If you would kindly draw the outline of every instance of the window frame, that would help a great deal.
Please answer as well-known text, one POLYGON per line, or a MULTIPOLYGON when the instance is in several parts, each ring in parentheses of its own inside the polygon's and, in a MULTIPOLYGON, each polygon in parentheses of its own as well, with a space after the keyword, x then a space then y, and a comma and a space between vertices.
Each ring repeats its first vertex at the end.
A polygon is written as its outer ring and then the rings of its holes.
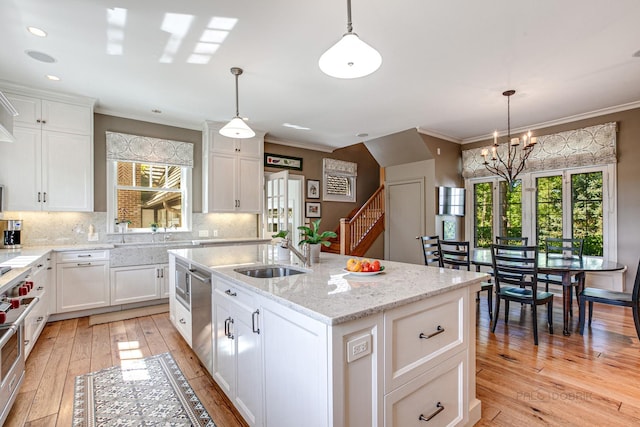
MULTIPOLYGON (((182 226, 173 230, 177 231, 191 232, 192 227, 192 168, 188 166, 165 164, 155 164, 153 165, 164 166, 176 166, 181 168, 181 198, 182 226)), ((117 168, 118 160, 107 160, 107 178, 106 182, 107 188, 107 233, 112 233, 119 234, 113 219, 119 216, 116 210, 117 204, 117 189, 123 186, 119 186, 117 180, 117 168)), ((129 233, 151 233, 150 227, 142 228, 129 228, 129 233)), ((145 191, 156 191, 154 188, 136 186, 138 187, 124 186, 129 189, 145 191)), ((149 162, 139 161, 140 162, 119 161, 127 163, 150 164, 149 162)))
MULTIPOLYGON (((571 192, 571 175, 594 172, 603 172, 603 258, 617 262, 617 216, 615 211, 617 204, 617 171, 616 164, 603 165, 560 169, 536 172, 523 173, 518 176, 522 181, 522 235, 528 237, 531 245, 537 245, 536 236, 536 220, 537 216, 536 207, 536 178, 548 176, 563 175, 563 237, 571 238, 572 229, 571 192)), ((465 187, 469 192, 466 209, 470 214, 465 219, 465 232, 469 237, 474 248, 475 246, 473 232, 475 225, 475 189, 474 184, 490 181, 493 185, 493 242, 500 229, 499 219, 495 213, 500 212, 499 185, 500 179, 491 175, 490 177, 470 178, 465 180, 465 187)))

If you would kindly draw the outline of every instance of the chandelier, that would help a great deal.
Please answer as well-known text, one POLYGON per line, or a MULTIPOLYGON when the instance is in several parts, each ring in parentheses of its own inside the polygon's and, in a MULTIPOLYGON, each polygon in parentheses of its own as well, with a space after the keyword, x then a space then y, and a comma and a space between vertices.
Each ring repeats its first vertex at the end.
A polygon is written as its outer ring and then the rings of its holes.
POLYGON ((522 136, 522 145, 519 137, 512 138, 510 132, 510 97, 515 94, 515 90, 506 90, 502 95, 507 97, 508 114, 507 129, 507 141, 502 146, 498 144, 498 131, 493 132, 494 142, 491 148, 491 158, 488 162, 489 149, 485 148, 481 152, 484 159, 484 167, 493 174, 505 179, 509 188, 513 188, 514 183, 519 175, 525 167, 525 163, 532 152, 537 141, 537 137, 532 137, 530 131, 522 136))

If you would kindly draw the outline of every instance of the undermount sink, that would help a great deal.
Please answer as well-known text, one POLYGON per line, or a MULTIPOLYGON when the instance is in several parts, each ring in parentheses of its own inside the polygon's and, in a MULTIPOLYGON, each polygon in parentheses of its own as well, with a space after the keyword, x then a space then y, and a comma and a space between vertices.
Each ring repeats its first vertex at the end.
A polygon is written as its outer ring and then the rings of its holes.
POLYGON ((300 270, 285 266, 269 266, 267 267, 255 267, 236 269, 234 271, 247 276, 255 278, 271 278, 288 276, 293 275, 306 273, 306 271, 300 270))

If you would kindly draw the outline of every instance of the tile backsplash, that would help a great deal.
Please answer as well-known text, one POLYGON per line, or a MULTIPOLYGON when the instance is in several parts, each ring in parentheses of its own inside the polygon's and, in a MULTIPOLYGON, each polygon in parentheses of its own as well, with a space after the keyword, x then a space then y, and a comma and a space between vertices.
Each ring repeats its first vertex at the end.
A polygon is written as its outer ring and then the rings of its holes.
MULTIPOLYGON (((26 246, 80 245, 103 243, 121 242, 122 234, 107 233, 107 212, 4 212, 0 213, 0 219, 22 219, 21 245, 26 246), (90 240, 91 230, 97 235, 97 240, 90 240)), ((192 217, 192 232, 171 231, 171 240, 188 240, 222 238, 257 237, 259 232, 258 216, 253 214, 208 214, 194 213, 192 217), (207 238, 200 234, 208 234, 207 238)), ((142 233, 130 232, 125 234, 126 242, 146 242, 152 239, 151 231, 142 233)), ((163 236, 163 229, 159 230, 158 236, 163 236)), ((163 238, 156 236, 158 240, 163 238)))

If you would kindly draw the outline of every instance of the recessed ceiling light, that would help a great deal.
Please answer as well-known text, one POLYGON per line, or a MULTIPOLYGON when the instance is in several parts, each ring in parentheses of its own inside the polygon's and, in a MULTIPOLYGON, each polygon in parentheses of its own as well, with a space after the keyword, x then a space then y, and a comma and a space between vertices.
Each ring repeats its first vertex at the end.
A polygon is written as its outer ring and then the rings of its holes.
POLYGON ((292 128, 298 130, 311 130, 309 129, 311 128, 298 125, 288 123, 284 123, 283 126, 286 127, 292 128))
POLYGON ((635 57, 640 57, 640 50, 639 50, 635 52, 632 56, 635 57))
POLYGON ((33 35, 40 37, 46 37, 47 35, 47 33, 43 30, 39 28, 30 26, 31 27, 27 27, 27 30, 33 35))
POLYGON ((153 109, 150 111, 157 114, 161 114, 163 112, 159 109, 153 109))
POLYGON ((369 134, 367 133, 359 133, 355 135, 357 136, 356 137, 364 138, 369 136, 369 134))
POLYGON ((59 81, 61 80, 60 77, 53 75, 46 75, 46 78, 52 81, 59 81))
POLYGON ((39 61, 47 63, 52 63, 56 62, 56 59, 49 55, 45 53, 33 50, 29 50, 25 51, 25 53, 32 58, 39 61))

